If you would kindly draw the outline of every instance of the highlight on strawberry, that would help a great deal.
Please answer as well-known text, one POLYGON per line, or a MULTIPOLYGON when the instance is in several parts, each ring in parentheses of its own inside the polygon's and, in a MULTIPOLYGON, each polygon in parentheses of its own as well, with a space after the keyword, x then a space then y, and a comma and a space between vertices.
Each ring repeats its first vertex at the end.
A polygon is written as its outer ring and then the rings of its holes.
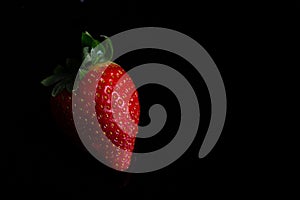
POLYGON ((42 81, 41 83, 46 86, 53 86, 51 97, 51 106, 55 118, 67 134, 72 135, 80 136, 81 141, 90 153, 110 167, 117 170, 122 171, 126 170, 130 165, 134 148, 136 136, 138 132, 138 126, 140 114, 140 105, 137 91, 133 81, 123 68, 116 63, 112 62, 113 50, 111 40, 103 35, 105 41, 100 42, 92 37, 88 32, 84 32, 81 37, 83 49, 83 61, 79 61, 74 59, 67 59, 65 66, 60 65, 55 68, 53 74, 42 81))

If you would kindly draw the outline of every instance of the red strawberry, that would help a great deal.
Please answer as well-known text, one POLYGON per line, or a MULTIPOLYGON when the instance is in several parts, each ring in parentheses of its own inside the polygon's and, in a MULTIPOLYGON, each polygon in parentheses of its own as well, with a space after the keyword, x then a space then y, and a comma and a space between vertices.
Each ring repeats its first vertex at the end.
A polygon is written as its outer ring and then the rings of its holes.
POLYGON ((78 88, 74 93, 75 97, 74 102, 74 113, 77 119, 75 119, 79 133, 85 142, 84 143, 95 150, 94 154, 98 157, 104 158, 104 160, 109 166, 122 171, 127 169, 130 164, 132 152, 134 148, 136 133, 137 135, 140 110, 138 95, 135 86, 132 80, 120 66, 115 63, 109 62, 94 65, 91 68, 80 82, 78 88))
MULTIPOLYGON (((86 47, 82 50, 86 58, 81 66, 85 66, 84 74, 80 76, 79 82, 75 83, 76 88, 73 92, 73 98, 71 97, 75 74, 76 74, 80 65, 72 63, 68 60, 66 67, 57 67, 53 75, 42 81, 43 84, 47 86, 57 82, 52 93, 52 109, 56 118, 71 135, 77 130, 80 138, 88 150, 92 151, 92 154, 103 161, 111 167, 122 171, 127 169, 130 165, 132 152, 134 148, 135 139, 138 129, 140 110, 138 95, 134 84, 132 80, 122 67, 110 61, 112 55, 107 56, 111 49, 102 49, 105 47, 87 33, 83 33, 82 38, 83 43, 86 47), (105 54, 99 56, 98 52, 109 52, 105 54), (88 47, 92 47, 90 53, 88 47), (76 129, 74 125, 75 120, 76 129)), ((84 71, 79 68, 79 72, 84 71)), ((111 44, 107 46, 111 48, 111 44)))
POLYGON ((82 145, 79 138, 74 124, 72 110, 72 93, 65 89, 55 96, 52 96, 50 100, 51 108, 52 113, 54 118, 58 124, 62 129, 66 135, 70 138, 72 142, 81 147, 82 147, 82 145))
POLYGON ((62 129, 64 133, 66 133, 71 140, 69 141, 76 142, 74 143, 82 148, 82 145, 79 138, 74 124, 72 110, 72 89, 74 81, 74 75, 78 69, 78 67, 80 64, 77 60, 73 59, 67 59, 65 65, 58 65, 54 70, 53 74, 45 79, 41 83, 45 86, 50 86, 54 84, 56 85, 53 87, 52 94, 50 99, 51 109, 52 113, 55 120, 62 129))

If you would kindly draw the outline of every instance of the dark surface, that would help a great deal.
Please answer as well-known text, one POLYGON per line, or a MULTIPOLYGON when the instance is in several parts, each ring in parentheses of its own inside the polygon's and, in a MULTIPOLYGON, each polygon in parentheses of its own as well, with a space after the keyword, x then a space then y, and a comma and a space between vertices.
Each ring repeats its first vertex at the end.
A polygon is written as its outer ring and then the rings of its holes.
MULTIPOLYGON (((13 3, 12 15, 17 16, 10 21, 4 34, 8 34, 11 52, 16 52, 17 56, 12 56, 14 65, 7 65, 8 74, 14 74, 14 81, 5 82, 11 87, 3 89, 8 98, 3 101, 12 105, 7 115, 9 131, 5 131, 7 139, 4 146, 4 163, 3 167, 5 174, 2 180, 5 184, 34 185, 50 184, 51 191, 66 191, 74 195, 110 194, 118 197, 128 192, 132 195, 139 193, 141 198, 154 197, 159 194, 192 194, 201 195, 205 193, 216 195, 215 190, 224 189, 224 195, 238 190, 250 194, 262 190, 264 182, 269 180, 269 172, 263 164, 255 159, 256 150, 251 143, 255 129, 246 119, 252 114, 247 92, 251 84, 242 77, 247 75, 254 63, 248 55, 249 49, 254 48, 258 31, 265 27, 264 7, 247 5, 204 3, 172 2, 163 4, 159 1, 129 1, 97 1, 87 0, 82 3, 78 0, 74 1, 23 1, 13 3), (228 101, 228 113, 224 130, 217 144, 207 157, 201 159, 197 157, 209 120, 209 98, 203 80, 189 69, 189 65, 174 55, 158 51, 143 51, 132 53, 118 61, 127 71, 129 66, 150 62, 159 62, 167 64, 176 69, 184 68, 183 72, 197 90, 202 117, 198 134, 191 147, 181 158, 164 169, 151 173, 130 175, 112 170, 104 166, 87 153, 76 148, 69 139, 64 136, 52 118, 49 105, 50 89, 42 86, 39 82, 50 73, 55 65, 63 62, 66 57, 80 55, 80 36, 82 31, 88 31, 93 35, 103 34, 109 36, 128 29, 145 26, 154 26, 175 29, 193 38, 201 44, 211 56, 219 68, 225 84, 228 101), (257 172, 263 172, 264 176, 260 176, 257 172), (247 186, 254 180, 252 187, 247 186), (124 188, 119 186, 125 183, 124 188)), ((140 88, 142 110, 141 123, 147 123, 147 107, 159 102, 168 106, 168 123, 161 133, 149 143, 147 140, 138 141, 137 146, 144 151, 163 146, 173 137, 172 132, 176 131, 176 126, 178 111, 176 100, 166 92, 164 100, 160 100, 164 93, 164 89, 160 87, 160 93, 155 92, 155 87, 140 88)))

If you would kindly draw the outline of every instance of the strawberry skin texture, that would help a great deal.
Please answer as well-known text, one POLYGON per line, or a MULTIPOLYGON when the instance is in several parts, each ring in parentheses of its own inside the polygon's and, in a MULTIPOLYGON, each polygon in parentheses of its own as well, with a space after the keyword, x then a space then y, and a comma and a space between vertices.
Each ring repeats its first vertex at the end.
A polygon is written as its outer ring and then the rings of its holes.
POLYGON ((105 159, 106 162, 113 168, 122 171, 126 170, 130 165, 132 153, 134 147, 136 135, 138 131, 138 127, 140 112, 140 106, 137 92, 134 84, 132 80, 122 67, 112 62, 108 62, 93 66, 79 83, 79 88, 74 92, 74 96, 79 95, 79 97, 74 99, 74 110, 77 122, 80 130, 78 131, 84 139, 86 144, 93 148, 95 153, 105 159))
POLYGON ((76 144, 80 144, 80 140, 77 134, 73 119, 72 108, 72 94, 65 89, 64 90, 54 97, 52 96, 50 100, 52 114, 54 118, 58 124, 62 129, 76 144))

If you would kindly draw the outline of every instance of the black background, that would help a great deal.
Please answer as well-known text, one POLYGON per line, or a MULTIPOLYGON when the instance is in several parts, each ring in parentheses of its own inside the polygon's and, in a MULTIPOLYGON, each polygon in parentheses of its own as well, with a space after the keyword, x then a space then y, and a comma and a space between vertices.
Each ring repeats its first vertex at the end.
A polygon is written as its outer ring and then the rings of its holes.
MULTIPOLYGON (((268 167, 264 164, 268 159, 269 151, 263 154, 264 160, 258 159, 259 144, 253 142, 259 131, 255 130, 261 122, 256 118, 249 119, 255 114, 252 107, 257 99, 249 100, 251 88, 260 77, 252 77, 252 70, 256 70, 257 60, 263 56, 260 48, 256 51, 259 39, 267 38, 266 30, 274 23, 271 15, 266 13, 272 5, 229 3, 208 3, 189 1, 100 1, 86 0, 82 3, 78 0, 70 1, 24 1, 14 1, 10 6, 11 10, 5 19, 4 42, 8 44, 9 57, 4 74, 12 74, 13 79, 3 79, 5 92, 4 105, 11 105, 6 113, 8 130, 2 132, 5 136, 3 164, 4 177, 2 181, 6 184, 41 186, 49 195, 56 191, 66 192, 71 195, 99 195, 110 195, 116 197, 138 195, 139 198, 152 198, 164 194, 170 195, 174 194, 217 195, 218 193, 236 195, 238 191, 248 195, 265 190, 264 184, 272 179, 268 167), (117 172, 104 166, 87 153, 76 148, 57 126, 51 114, 49 105, 50 89, 42 86, 39 82, 51 73, 54 66, 63 62, 66 57, 80 57, 80 37, 82 31, 88 31, 93 35, 105 35, 110 36, 129 29, 146 26, 164 27, 179 31, 193 38, 203 46, 215 62, 223 78, 227 92, 228 108, 225 126, 219 141, 209 155, 202 159, 197 156, 209 122, 210 103, 207 90, 201 77, 194 73, 190 65, 175 55, 163 51, 146 50, 130 53, 117 61, 127 70, 136 65, 149 62, 158 62, 167 64, 183 73, 197 91, 200 103, 201 117, 199 132, 190 149, 179 159, 166 168, 146 174, 129 174, 117 172)), ((137 141, 137 146, 144 151, 165 145, 173 136, 179 116, 176 100, 165 88, 154 86, 139 89, 142 110, 141 123, 148 123, 147 108, 154 103, 163 103, 168 111, 168 122, 162 131, 152 141, 142 140, 137 141)), ((33 192, 37 189, 33 186, 33 192)))

